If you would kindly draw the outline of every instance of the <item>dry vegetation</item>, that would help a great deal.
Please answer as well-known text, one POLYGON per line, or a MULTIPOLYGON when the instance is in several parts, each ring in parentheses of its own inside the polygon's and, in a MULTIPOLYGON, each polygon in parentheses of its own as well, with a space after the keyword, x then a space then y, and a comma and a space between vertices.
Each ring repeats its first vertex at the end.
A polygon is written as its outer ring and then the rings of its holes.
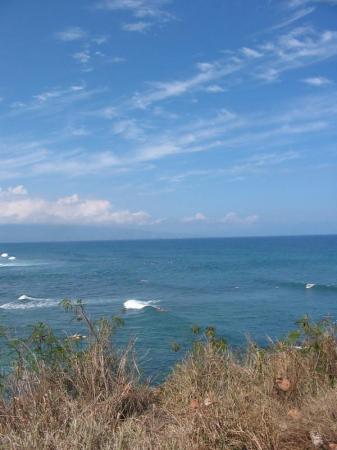
MULTIPOLYGON (((196 335, 196 343, 190 355, 175 368, 171 376, 159 387, 152 387, 140 382, 133 361, 132 348, 118 355, 111 345, 111 336, 118 322, 101 321, 95 324, 88 321, 91 345, 83 349, 77 347, 79 335, 59 342, 48 328, 40 325, 29 340, 10 342, 18 355, 12 375, 6 382, 0 408, 0 446, 4 449, 53 449, 57 450, 102 449, 168 449, 195 450, 218 449, 241 450, 266 450, 337 449, 337 364, 336 329, 329 323, 313 324, 306 318, 299 323, 299 332, 267 349, 262 349, 250 343, 246 353, 240 357, 233 355, 211 328, 196 335)), ((87 320, 82 306, 68 306, 78 317, 87 320)))

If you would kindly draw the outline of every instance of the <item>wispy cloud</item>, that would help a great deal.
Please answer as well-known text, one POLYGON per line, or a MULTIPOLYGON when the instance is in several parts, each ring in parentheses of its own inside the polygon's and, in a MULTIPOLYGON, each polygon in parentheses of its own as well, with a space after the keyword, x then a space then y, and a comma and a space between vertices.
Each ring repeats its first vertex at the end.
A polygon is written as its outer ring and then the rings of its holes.
POLYGON ((151 105, 171 99, 185 96, 199 91, 214 92, 220 92, 218 81, 234 82, 235 86, 252 77, 256 79, 272 82, 279 79, 282 73, 312 65, 337 55, 337 31, 326 30, 322 31, 317 31, 309 27, 299 27, 279 35, 271 41, 266 41, 253 47, 244 47, 226 57, 211 61, 207 61, 197 64, 195 74, 184 79, 174 79, 170 81, 156 81, 149 83, 150 88, 142 92, 137 92, 132 96, 129 107, 145 109, 151 105))
POLYGON ((332 83, 332 81, 324 77, 317 76, 319 77, 312 77, 306 78, 302 80, 303 82, 309 85, 316 86, 318 87, 328 85, 332 83))
POLYGON ((308 8, 303 8, 298 10, 291 15, 291 16, 287 18, 275 25, 269 28, 268 31, 275 30, 287 27, 288 26, 293 24, 293 23, 298 21, 307 16, 315 11, 315 7, 306 7, 308 8))
POLYGON ((125 31, 136 32, 144 33, 146 31, 151 28, 152 24, 149 22, 140 21, 136 22, 124 23, 121 28, 125 31))
POLYGON ((171 15, 163 8, 170 3, 170 0, 104 0, 99 3, 100 7, 111 11, 115 10, 116 11, 120 10, 124 11, 128 11, 136 17, 151 17, 166 16, 171 15))
POLYGON ((69 27, 61 31, 54 33, 54 37, 58 40, 64 42, 69 42, 84 41, 88 44, 90 43, 99 46, 105 44, 109 39, 109 35, 94 35, 90 33, 86 30, 78 26, 72 26, 74 27, 69 27))
POLYGON ((181 219, 181 222, 185 223, 198 222, 203 222, 207 219, 205 215, 201 212, 197 212, 192 216, 185 217, 181 219))
POLYGON ((81 51, 74 54, 73 53, 73 58, 77 61, 84 65, 88 64, 91 59, 91 56, 88 49, 81 51))
POLYGON ((80 27, 74 26, 75 27, 71 27, 64 29, 66 30, 60 31, 55 33, 55 37, 59 40, 65 42, 80 41, 86 39, 88 35, 86 31, 80 27))
POLYGON ((294 151, 281 151, 277 152, 255 154, 244 159, 240 159, 229 164, 223 163, 223 167, 212 168, 199 170, 190 170, 188 171, 160 177, 160 181, 168 182, 175 184, 184 182, 191 178, 195 178, 199 180, 203 178, 209 179, 213 179, 216 177, 226 177, 228 181, 244 181, 247 175, 270 175, 277 166, 281 166, 288 162, 298 159, 301 157, 299 153, 294 151))
POLYGON ((263 56, 263 55, 261 52, 251 48, 247 47, 243 47, 241 50, 242 54, 247 57, 250 58, 259 58, 263 56))
POLYGON ((113 57, 109 57, 107 58, 107 62, 113 63, 114 64, 118 64, 126 62, 126 58, 119 56, 115 56, 113 57))
POLYGON ((246 216, 240 216, 238 213, 234 212, 229 212, 221 219, 220 220, 221 223, 232 225, 252 225, 257 223, 259 219, 259 216, 255 214, 246 216))
MULTIPOLYGON (((314 134, 334 132, 337 113, 337 94, 329 91, 329 95, 314 95, 300 99, 287 108, 281 108, 276 112, 264 111, 256 112, 253 116, 238 114, 222 109, 216 114, 203 118, 193 119, 183 125, 168 122, 165 128, 147 128, 146 121, 141 123, 132 118, 116 119, 114 108, 94 110, 89 113, 106 119, 109 130, 101 144, 96 143, 94 152, 83 143, 84 148, 74 148, 70 150, 68 145, 64 148, 58 135, 56 141, 36 142, 22 144, 9 141, 3 144, 7 154, 0 152, 0 178, 36 176, 44 174, 61 174, 72 177, 105 172, 121 173, 132 168, 142 170, 145 164, 152 163, 169 157, 176 158, 180 155, 215 151, 228 152, 250 151, 254 148, 254 155, 241 161, 237 157, 235 163, 216 169, 218 175, 223 174, 231 178, 250 174, 267 172, 270 168, 299 157, 298 151, 289 150, 289 146, 295 145, 298 139, 309 141, 314 134), (112 133, 117 136, 111 149, 111 138, 112 133), (259 151, 268 148, 268 152, 259 151), (115 120, 109 125, 111 119, 115 120)), ((191 169, 187 174, 172 175, 177 182, 192 176, 208 176, 211 172, 191 169)))
POLYGON ((119 120, 113 123, 112 130, 114 134, 122 136, 126 139, 131 140, 143 140, 145 135, 144 128, 137 123, 134 119, 122 119, 124 120, 119 120))
POLYGON ((232 58, 229 62, 222 60, 198 64, 198 72, 193 76, 184 80, 177 80, 165 82, 153 82, 151 89, 143 93, 136 93, 131 100, 132 107, 144 109, 154 103, 171 98, 180 96, 195 90, 197 90, 210 83, 220 79, 239 70, 242 66, 241 61, 236 58, 232 58))
POLYGON ((138 32, 145 32, 155 25, 165 23, 174 19, 174 15, 165 8, 172 0, 103 0, 98 3, 99 8, 111 11, 119 11, 128 12, 137 20, 135 21, 122 24, 121 28, 125 31, 138 32))
POLYGON ((67 106, 76 104, 78 102, 87 100, 97 94, 102 93, 102 89, 98 89, 88 90, 84 84, 76 84, 63 88, 57 87, 51 88, 36 94, 30 99, 23 101, 17 101, 12 104, 10 110, 1 117, 16 117, 22 115, 28 114, 32 117, 34 115, 46 116, 55 114, 63 111, 67 106))
POLYGON ((261 64, 257 66, 254 72, 260 78, 270 81, 276 80, 284 72, 305 67, 332 57, 337 55, 337 31, 326 30, 324 31, 317 31, 309 27, 300 27, 294 29, 287 33, 280 36, 274 41, 258 45, 265 53, 265 58, 261 64))
POLYGON ((83 137, 88 136, 91 134, 89 130, 86 128, 82 126, 83 127, 71 128, 70 131, 71 135, 77 137, 83 137))
POLYGON ((220 93, 221 93, 225 91, 225 89, 219 85, 215 84, 214 84, 207 86, 205 89, 206 92, 211 93, 215 93, 213 94, 220 93))
POLYGON ((322 4, 329 4, 327 5, 337 6, 337 0, 287 0, 287 5, 291 8, 295 8, 308 4, 315 4, 313 3, 322 4))
POLYGON ((210 225, 220 224, 224 224, 232 226, 250 226, 256 224, 259 220, 259 216, 256 214, 246 215, 248 216, 241 215, 236 212, 229 212, 225 214, 225 216, 218 218, 212 217, 214 218, 208 218, 205 214, 201 212, 197 212, 197 213, 191 216, 185 217, 181 219, 181 222, 187 224, 193 224, 202 223, 207 221, 210 225))
POLYGON ((23 185, 18 185, 13 187, 9 187, 6 189, 2 189, 0 186, 0 199, 9 198, 13 197, 14 196, 23 196, 28 195, 28 191, 26 189, 23 185))

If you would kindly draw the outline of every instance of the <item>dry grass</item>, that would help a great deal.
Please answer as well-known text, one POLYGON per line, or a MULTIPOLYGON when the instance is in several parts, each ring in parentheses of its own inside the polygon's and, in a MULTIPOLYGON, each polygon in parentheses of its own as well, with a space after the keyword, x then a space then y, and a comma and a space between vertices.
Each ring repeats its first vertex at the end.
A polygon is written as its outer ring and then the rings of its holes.
POLYGON ((250 344, 244 358, 239 359, 229 352, 218 349, 209 339, 197 347, 183 362, 176 366, 170 377, 157 389, 138 381, 137 371, 132 369, 132 348, 117 357, 107 336, 97 340, 79 357, 74 352, 66 365, 52 365, 40 360, 34 369, 22 368, 12 375, 10 400, 2 400, 0 407, 0 444, 3 449, 73 450, 83 449, 102 450, 115 449, 138 450, 176 449, 187 450, 223 449, 234 450, 274 450, 337 449, 337 354, 335 332, 331 327, 317 328, 312 325, 306 332, 302 348, 297 348, 290 343, 278 343, 266 351, 250 344))

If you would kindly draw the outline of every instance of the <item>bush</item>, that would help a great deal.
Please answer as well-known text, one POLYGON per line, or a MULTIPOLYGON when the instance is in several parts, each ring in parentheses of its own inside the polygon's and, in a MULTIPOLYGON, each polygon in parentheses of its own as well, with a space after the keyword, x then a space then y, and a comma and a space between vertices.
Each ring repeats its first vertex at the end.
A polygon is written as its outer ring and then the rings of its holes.
MULTIPOLYGON (((112 449, 181 449, 276 450, 337 449, 337 372, 336 327, 330 320, 313 323, 307 316, 298 321, 296 330, 284 339, 264 349, 250 342, 246 351, 237 356, 230 351, 225 340, 217 335, 213 327, 202 329, 196 325, 191 329, 196 339, 191 352, 174 369, 166 381, 160 387, 152 387, 140 381, 132 344, 122 351, 118 351, 113 344, 114 332, 124 323, 118 318, 104 319, 94 322, 88 317, 81 302, 64 302, 63 306, 73 313, 75 319, 86 323, 89 336, 75 335, 60 339, 44 324, 37 324, 27 339, 12 339, 4 329, 3 334, 15 356, 12 372, 3 383, 5 387, 0 404, 0 442, 3 449, 107 450, 112 449)), ((179 351, 179 344, 172 343, 172 350, 179 351)))

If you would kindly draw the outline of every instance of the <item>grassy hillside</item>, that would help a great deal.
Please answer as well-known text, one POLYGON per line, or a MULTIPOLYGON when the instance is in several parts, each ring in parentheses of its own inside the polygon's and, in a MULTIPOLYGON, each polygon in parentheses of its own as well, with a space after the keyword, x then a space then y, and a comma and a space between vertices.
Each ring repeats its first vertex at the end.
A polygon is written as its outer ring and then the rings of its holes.
POLYGON ((121 352, 113 347, 113 334, 122 323, 117 319, 90 322, 82 305, 65 303, 78 320, 86 321, 88 328, 88 338, 76 335, 59 340, 47 326, 38 324, 29 339, 21 340, 10 338, 5 329, 2 334, 15 354, 12 373, 3 380, 2 397, 0 405, 0 444, 2 449, 44 449, 48 450, 109 449, 170 449, 193 450, 219 449, 240 450, 266 450, 337 449, 337 361, 336 328, 330 321, 314 324, 306 318, 299 321, 297 330, 286 339, 263 349, 249 342, 243 354, 234 354, 228 349, 224 340, 218 338, 213 327, 205 330, 194 327, 195 343, 189 355, 173 369, 172 373, 160 387, 152 387, 140 381, 132 346, 121 352))

